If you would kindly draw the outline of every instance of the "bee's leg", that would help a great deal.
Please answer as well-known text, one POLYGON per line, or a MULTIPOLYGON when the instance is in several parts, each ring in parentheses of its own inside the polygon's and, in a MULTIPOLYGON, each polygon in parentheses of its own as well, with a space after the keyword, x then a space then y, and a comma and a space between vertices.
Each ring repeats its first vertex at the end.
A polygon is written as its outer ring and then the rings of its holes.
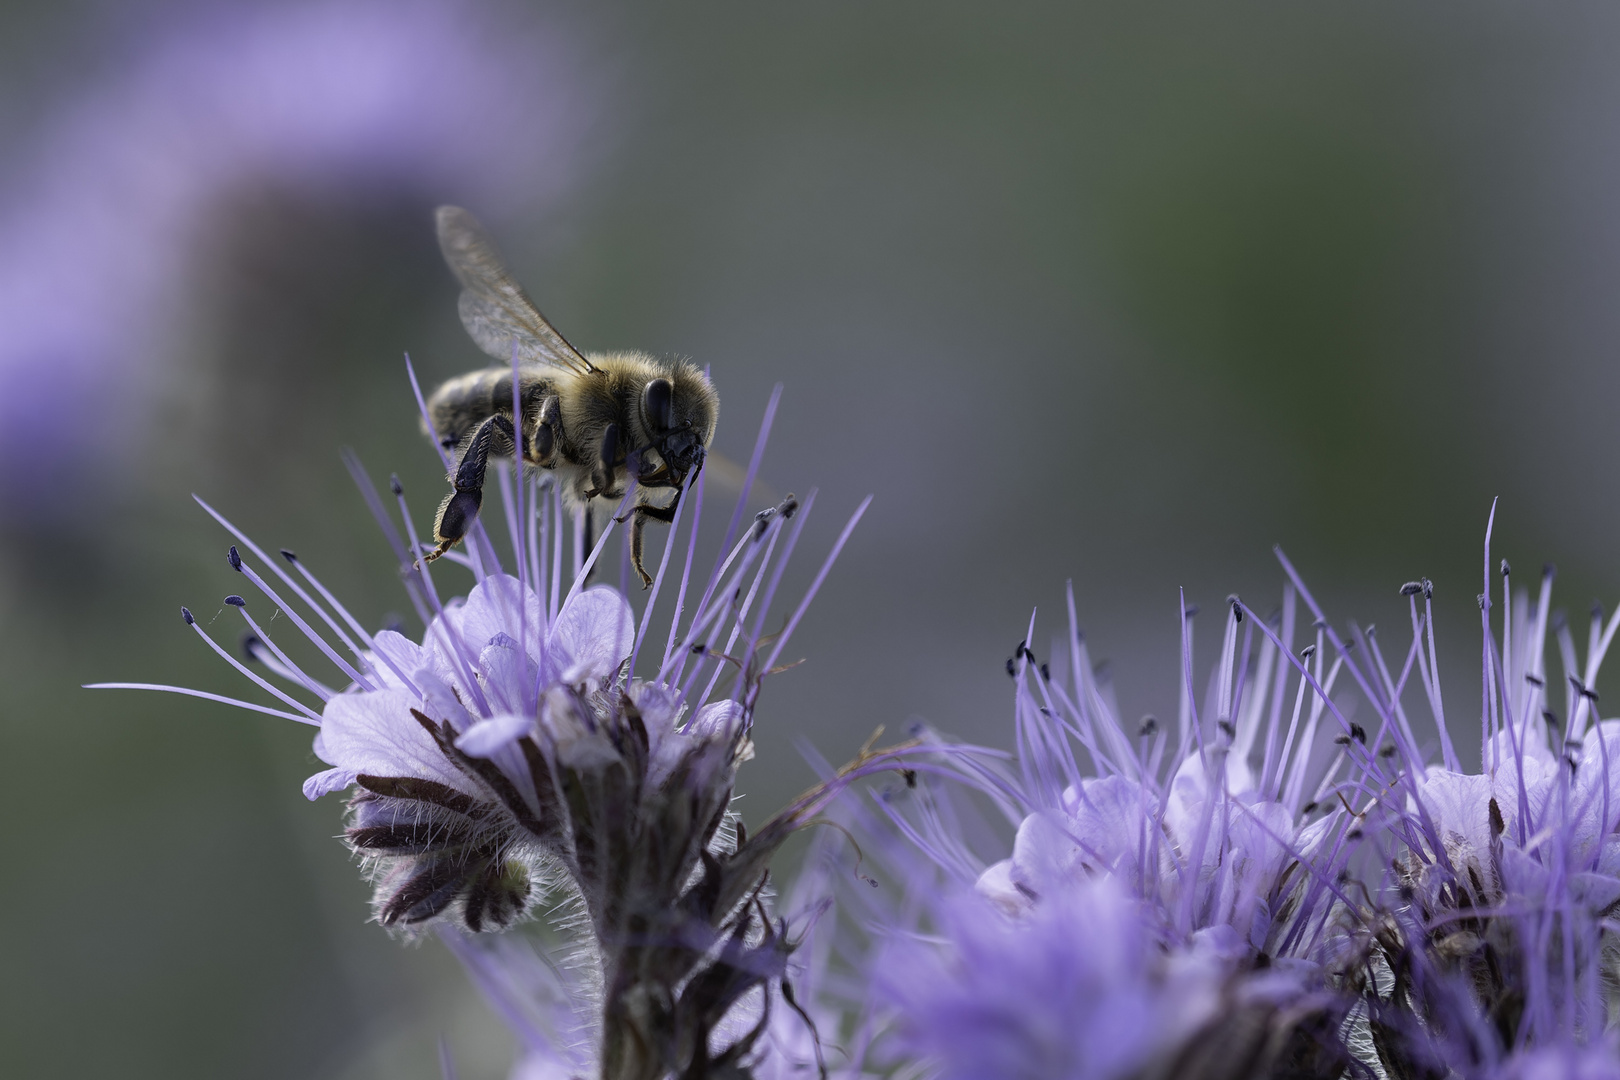
POLYGON ((631 557, 634 568, 642 579, 644 589, 650 588, 653 579, 643 566, 643 537, 645 524, 649 519, 667 524, 673 522, 683 489, 676 487, 674 497, 668 507, 648 504, 637 504, 628 516, 631 518, 631 557))
POLYGON ((560 405, 558 397, 553 394, 542 399, 536 412, 533 431, 529 435, 525 456, 528 461, 541 468, 550 468, 554 466, 560 437, 560 405))
POLYGON ((471 435, 451 478, 455 488, 441 504, 436 517, 435 532, 436 548, 423 559, 430 562, 438 558, 463 539, 475 520, 481 506, 482 490, 491 446, 498 434, 511 440, 514 434, 511 422, 506 416, 496 415, 485 420, 471 435))
POLYGON ((592 489, 585 494, 588 499, 608 493, 612 489, 619 441, 619 428, 617 424, 609 424, 603 434, 597 460, 592 468, 591 477, 592 489))

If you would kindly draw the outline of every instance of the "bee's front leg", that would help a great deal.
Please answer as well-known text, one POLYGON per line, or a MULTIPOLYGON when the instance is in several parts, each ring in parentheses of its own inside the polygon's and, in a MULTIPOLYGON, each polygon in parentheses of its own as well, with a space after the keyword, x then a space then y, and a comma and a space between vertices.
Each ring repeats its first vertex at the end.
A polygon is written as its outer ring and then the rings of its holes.
POLYGON ((524 456, 531 463, 541 468, 551 468, 555 465, 561 427, 559 399, 554 393, 542 399, 534 415, 532 430, 527 433, 527 445, 524 456))
POLYGON ((436 517, 435 531, 436 549, 423 557, 426 562, 434 561, 463 539, 475 520, 481 507, 482 491, 491 446, 497 435, 510 439, 514 438, 513 426, 507 416, 495 415, 484 420, 467 440, 459 461, 450 477, 454 488, 441 504, 436 517))
MULTIPOLYGON (((643 537, 645 524, 649 519, 667 524, 673 522, 683 489, 677 486, 671 504, 662 507, 649 504, 637 504, 627 516, 631 518, 631 557, 634 568, 642 579, 644 589, 650 588, 653 579, 643 566, 643 537)), ((620 523, 626 519, 619 518, 620 523)))
POLYGON ((619 439, 619 428, 617 424, 609 424, 603 433, 596 462, 593 464, 590 475, 591 489, 584 494, 586 499, 613 494, 619 439))

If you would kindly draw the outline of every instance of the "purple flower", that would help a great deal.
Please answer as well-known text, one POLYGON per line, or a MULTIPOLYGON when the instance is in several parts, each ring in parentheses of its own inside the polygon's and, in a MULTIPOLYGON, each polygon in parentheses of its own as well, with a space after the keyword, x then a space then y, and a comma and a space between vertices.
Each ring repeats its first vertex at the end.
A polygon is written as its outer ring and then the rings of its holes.
POLYGON ((38 479, 55 469, 76 477, 123 462, 143 432, 165 357, 175 352, 172 332, 208 222, 236 193, 271 186, 309 192, 412 193, 437 203, 451 192, 496 212, 531 205, 569 180, 582 128, 585 73, 556 34, 495 5, 437 0, 305 0, 273 5, 182 6, 127 36, 134 46, 105 76, 83 83, 47 111, 31 146, 9 148, 12 167, 0 213, 0 321, 8 329, 0 350, 0 484, 37 503, 65 484, 38 479), (65 400, 118 401, 68 439, 43 418, 65 400))
MULTIPOLYGON (((941 932, 951 946, 945 956, 931 943, 904 940, 885 953, 876 979, 906 1020, 905 1047, 934 1064, 943 1080, 995 1077, 1005 1080, 1103 1080, 1140 1076, 1263 1076, 1278 1059, 1320 1052, 1299 1036, 1309 1022, 1332 1032, 1336 1019, 1328 995, 1309 995, 1310 971, 1284 968, 1246 973, 1247 946, 1226 926, 1200 930, 1181 947, 1166 948, 1157 918, 1113 876, 1101 875, 1075 883, 1016 916, 972 893, 958 894, 940 908, 941 932)), ((1331 1068, 1331 1059, 1302 1059, 1331 1068)))
MULTIPOLYGON (((406 532, 402 536, 357 461, 350 466, 391 542, 414 603, 427 625, 419 643, 396 631, 367 632, 292 552, 276 563, 216 512, 208 510, 237 539, 228 561, 332 662, 342 691, 309 673, 276 644, 240 595, 226 598, 246 622, 248 652, 280 685, 229 655, 183 610, 187 625, 286 709, 181 690, 316 725, 315 753, 330 766, 304 784, 310 799, 353 787, 346 840, 373 876, 376 920, 407 932, 435 924, 526 1043, 524 1067, 535 1075, 564 1075, 588 1067, 609 1080, 651 1080, 668 1074, 737 1075, 766 1051, 759 1043, 768 1025, 796 942, 769 911, 765 874, 776 850, 846 784, 892 763, 892 755, 871 753, 749 834, 728 811, 738 765, 753 754, 749 734, 760 689, 866 505, 851 518, 810 589, 778 633, 765 634, 781 576, 816 497, 790 498, 747 523, 740 501, 727 533, 729 549, 700 590, 692 573, 703 486, 699 477, 680 575, 666 574, 684 525, 677 515, 652 592, 639 618, 618 590, 584 583, 613 534, 610 524, 569 583, 563 572, 562 500, 555 483, 497 474, 513 573, 506 573, 482 524, 448 560, 470 569, 476 582, 467 597, 442 600, 396 479, 393 485, 406 532), (532 914, 541 898, 562 911, 576 943, 566 970, 520 948, 482 945, 475 937, 532 914), (675 598, 663 647, 647 648, 645 675, 635 676, 667 585, 675 598)), ((751 482, 776 403, 773 397, 748 476, 751 482)))

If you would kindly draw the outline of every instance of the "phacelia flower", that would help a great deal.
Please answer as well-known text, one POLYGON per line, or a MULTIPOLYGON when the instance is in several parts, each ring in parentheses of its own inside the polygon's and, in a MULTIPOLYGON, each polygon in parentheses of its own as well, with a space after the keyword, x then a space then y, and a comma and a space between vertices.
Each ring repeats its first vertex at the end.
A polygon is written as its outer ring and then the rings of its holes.
MULTIPOLYGON (((406 538, 402 538, 357 462, 350 462, 394 549, 426 628, 419 643, 394 630, 368 633, 292 552, 276 563, 214 510, 208 511, 237 539, 229 563, 315 643, 349 685, 336 691, 301 668, 269 636, 240 595, 226 599, 246 620, 249 654, 286 685, 278 686, 231 657, 185 612, 187 625, 291 711, 247 706, 316 725, 315 753, 330 766, 305 782, 309 799, 352 788, 346 840, 373 875, 376 921, 407 932, 438 924, 488 990, 487 966, 511 966, 511 957, 459 938, 509 926, 546 902, 565 911, 581 942, 566 973, 575 1007, 566 1046, 529 1046, 528 1062, 590 1062, 606 1080, 651 1080, 668 1075, 742 1075, 765 1051, 756 1045, 770 1020, 770 984, 779 982, 796 943, 770 912, 764 877, 775 849, 844 785, 887 764, 883 755, 867 755, 834 782, 812 790, 750 836, 728 811, 738 765, 748 758, 758 693, 866 504, 852 516, 813 585, 777 634, 765 631, 781 578, 815 498, 789 499, 747 521, 740 502, 731 522, 725 554, 700 592, 692 571, 703 487, 698 481, 680 576, 666 575, 683 523, 675 519, 653 590, 639 619, 621 592, 585 581, 613 533, 608 528, 570 582, 565 581, 561 498, 554 484, 499 477, 514 573, 503 572, 488 532, 476 530, 467 551, 447 556, 471 570, 476 582, 467 597, 442 600, 396 481, 406 538), (676 585, 674 610, 662 649, 648 646, 652 620, 666 585, 676 585), (590 1052, 581 1057, 577 1000, 595 1001, 590 1052), (635 676, 642 655, 659 659, 635 676)), ((751 481, 775 404, 774 397, 749 475, 751 481)))

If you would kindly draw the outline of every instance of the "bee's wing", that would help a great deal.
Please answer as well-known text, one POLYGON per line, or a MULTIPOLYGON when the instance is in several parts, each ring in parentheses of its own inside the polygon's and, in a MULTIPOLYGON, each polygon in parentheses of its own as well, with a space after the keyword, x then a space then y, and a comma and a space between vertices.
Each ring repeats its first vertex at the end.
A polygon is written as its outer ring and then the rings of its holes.
POLYGON ((438 236, 443 256, 464 288, 458 304, 463 325, 480 348, 497 359, 510 361, 515 341, 520 360, 547 365, 582 375, 594 371, 593 366, 546 320, 513 277, 483 227, 471 213, 457 206, 440 206, 436 212, 438 236))
MULTIPOLYGON (((747 480, 747 470, 743 465, 713 450, 709 450, 705 456, 704 469, 710 483, 716 485, 721 492, 734 497, 742 492, 747 480)), ((773 505, 781 501, 780 496, 774 488, 762 479, 756 476, 750 492, 749 504, 773 505)))

